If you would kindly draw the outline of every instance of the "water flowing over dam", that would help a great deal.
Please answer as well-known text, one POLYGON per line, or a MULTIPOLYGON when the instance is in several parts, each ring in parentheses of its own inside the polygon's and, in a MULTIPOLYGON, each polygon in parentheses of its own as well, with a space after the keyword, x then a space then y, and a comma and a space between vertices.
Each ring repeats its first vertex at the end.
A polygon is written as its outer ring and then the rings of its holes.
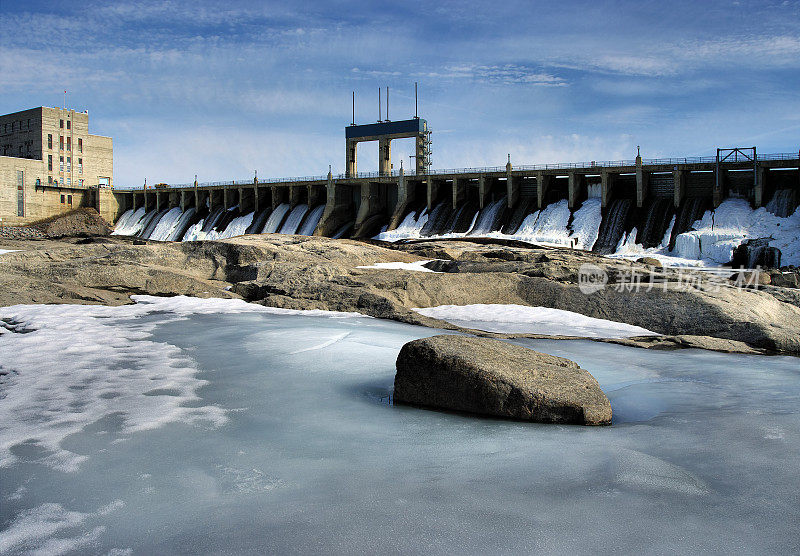
POLYGON ((599 254, 633 258, 648 255, 679 264, 725 264, 732 260, 734 249, 751 240, 761 240, 761 245, 780 250, 783 265, 800 264, 800 214, 800 159, 795 155, 755 155, 722 163, 718 157, 618 161, 529 166, 439 170, 421 169, 424 173, 387 170, 377 173, 353 173, 286 180, 178 185, 128 191, 114 190, 121 210, 114 233, 161 241, 222 239, 244 234, 275 233, 395 241, 426 238, 492 237, 594 251, 599 254))

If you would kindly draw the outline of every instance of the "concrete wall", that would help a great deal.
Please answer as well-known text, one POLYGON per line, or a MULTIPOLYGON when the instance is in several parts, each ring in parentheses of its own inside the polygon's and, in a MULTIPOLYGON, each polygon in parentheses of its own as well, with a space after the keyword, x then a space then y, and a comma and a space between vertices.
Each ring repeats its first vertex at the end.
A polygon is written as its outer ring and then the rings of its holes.
MULTIPOLYGON (((46 179, 42 161, 9 157, 0 157, 0 216, 3 220, 3 224, 12 225, 26 224, 40 219, 50 217, 80 207, 96 207, 96 189, 50 186, 40 180, 46 179), (18 171, 22 173, 23 215, 18 215, 18 171), (37 186, 37 178, 41 185, 37 186)), ((113 203, 108 210, 109 220, 113 221, 118 215, 113 203)))

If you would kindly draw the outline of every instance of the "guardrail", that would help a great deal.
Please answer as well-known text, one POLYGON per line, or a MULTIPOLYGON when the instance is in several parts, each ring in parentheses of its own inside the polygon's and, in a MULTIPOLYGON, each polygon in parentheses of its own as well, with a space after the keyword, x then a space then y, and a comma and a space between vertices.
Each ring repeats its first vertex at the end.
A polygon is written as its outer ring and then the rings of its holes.
MULTIPOLYGON (((572 169, 581 169, 623 167, 636 167, 636 160, 618 160, 614 161, 598 161, 567 163, 554 163, 513 166, 512 171, 526 171, 572 169)), ((716 156, 699 157, 643 159, 642 166, 663 166, 667 165, 716 163, 716 156)), ((425 175, 481 174, 502 173, 506 171, 505 165, 492 167, 481 167, 446 169, 430 169, 425 175)), ((259 184, 298 182, 327 181, 328 175, 318 175, 314 176, 288 177, 271 178, 258 180, 259 184)), ((336 180, 396 177, 400 175, 399 170, 393 170, 387 174, 382 174, 378 172, 360 172, 352 176, 341 174, 334 176, 336 180)), ((772 154, 757 154, 757 161, 763 161, 796 160, 800 159, 800 153, 774 153, 772 154)), ((233 186, 254 185, 254 179, 207 182, 198 183, 196 187, 233 186)), ((144 186, 115 186, 114 189, 122 191, 136 191, 145 190, 144 186)), ((193 188, 195 183, 183 183, 181 184, 169 184, 169 189, 193 188)), ((403 171, 405 176, 416 176, 416 170, 403 171)), ((152 186, 146 190, 154 190, 152 186)))

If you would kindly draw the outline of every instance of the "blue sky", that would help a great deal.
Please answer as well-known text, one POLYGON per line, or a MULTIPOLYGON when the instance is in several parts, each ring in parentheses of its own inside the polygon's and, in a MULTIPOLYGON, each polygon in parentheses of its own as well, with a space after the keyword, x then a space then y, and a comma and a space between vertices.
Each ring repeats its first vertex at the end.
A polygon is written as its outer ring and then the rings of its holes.
MULTIPOLYGON (((645 157, 713 154, 717 146, 757 146, 763 152, 796 152, 800 146, 800 1, 474 2, 276 2, 15 2, 0 0, 0 110, 4 113, 40 105, 61 106, 66 88, 68 107, 89 109, 91 132, 115 137, 115 182, 119 185, 165 182, 211 181, 236 178, 309 175, 344 170, 344 130, 351 118, 351 91, 356 90, 356 120, 362 124, 377 120, 377 87, 390 87, 390 118, 402 119, 413 115, 413 82, 420 83, 420 112, 433 131, 433 166, 439 168, 504 165, 507 152, 517 164, 632 158, 639 144, 645 157)), ((377 169, 377 144, 359 146, 359 171, 377 169)), ((409 162, 410 140, 393 143, 395 168, 409 162)))

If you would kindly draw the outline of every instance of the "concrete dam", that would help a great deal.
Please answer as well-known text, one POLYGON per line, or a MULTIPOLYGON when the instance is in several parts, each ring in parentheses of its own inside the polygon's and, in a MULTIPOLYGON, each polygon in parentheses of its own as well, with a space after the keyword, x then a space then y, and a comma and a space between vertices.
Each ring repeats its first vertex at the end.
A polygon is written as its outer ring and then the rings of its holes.
POLYGON ((440 170, 430 169, 430 132, 424 119, 416 119, 346 127, 346 174, 297 178, 167 185, 144 189, 114 190, 119 216, 116 233, 157 240, 219 239, 247 233, 277 233, 391 240, 424 237, 492 236, 585 249, 603 254, 664 252, 679 258, 727 263, 736 247, 745 241, 766 238, 782 255, 784 264, 800 264, 800 210, 800 157, 797 153, 764 155, 751 148, 718 149, 717 156, 634 160, 513 166, 510 159, 505 166, 440 170), (416 167, 410 171, 394 170, 391 163, 391 140, 410 137, 416 140, 416 167), (355 146, 364 140, 379 142, 379 172, 358 173, 355 146))

